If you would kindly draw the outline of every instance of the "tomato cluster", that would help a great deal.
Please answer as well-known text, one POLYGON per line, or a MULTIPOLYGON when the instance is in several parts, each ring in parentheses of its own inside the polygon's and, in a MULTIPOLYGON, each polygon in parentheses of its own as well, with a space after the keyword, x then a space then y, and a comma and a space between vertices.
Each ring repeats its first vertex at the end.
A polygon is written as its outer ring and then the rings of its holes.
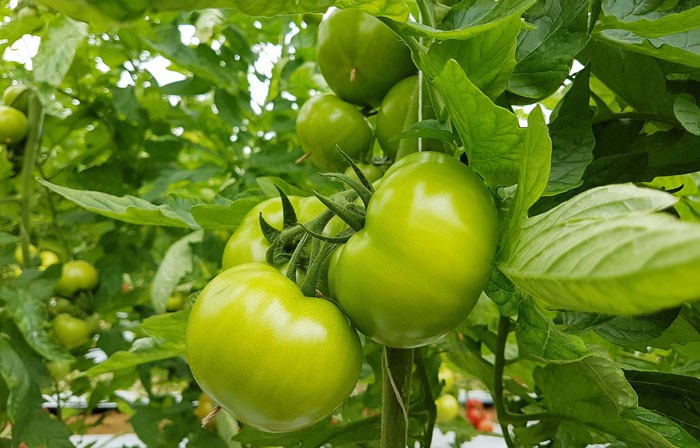
POLYGON ((490 414, 484 410, 483 403, 475 399, 468 399, 466 405, 466 417, 477 430, 481 432, 493 432, 493 423, 490 414))
MULTIPOLYGON (((297 118, 297 135, 302 148, 312 162, 323 171, 342 172, 346 165, 336 149, 339 148, 356 161, 370 160, 373 156, 375 135, 386 161, 393 161, 403 155, 417 150, 417 139, 391 140, 394 136, 406 130, 418 120, 418 78, 408 47, 379 19, 355 9, 348 9, 334 12, 320 24, 316 49, 318 66, 333 94, 324 94, 313 97, 302 106, 297 118)), ((434 143, 431 149, 436 149, 441 145, 434 143)))

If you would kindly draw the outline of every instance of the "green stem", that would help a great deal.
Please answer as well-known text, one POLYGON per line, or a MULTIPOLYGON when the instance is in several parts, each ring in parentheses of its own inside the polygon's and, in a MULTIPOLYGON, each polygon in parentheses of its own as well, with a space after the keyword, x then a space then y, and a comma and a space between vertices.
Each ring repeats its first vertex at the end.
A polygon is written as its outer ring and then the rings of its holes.
POLYGON ((411 386, 411 377, 413 362, 413 349, 400 349, 385 347, 383 355, 382 372, 383 381, 380 448, 406 448, 407 440, 409 398, 411 386))
POLYGON ((329 257, 333 252, 337 246, 337 244, 326 243, 325 241, 320 244, 317 254, 313 254, 305 277, 300 289, 305 296, 310 297, 316 296, 317 284, 318 286, 320 275, 324 272, 323 267, 329 257))
POLYGON ((510 329, 510 318, 506 316, 501 315, 498 324, 497 343, 496 347, 494 371, 494 403, 504 438, 508 447, 513 448, 514 446, 513 441, 511 440, 508 428, 509 416, 506 410, 504 399, 503 379, 505 363, 505 348, 507 339, 510 329))
MULTIPOLYGON (((52 225, 54 226, 57 236, 67 255, 72 259, 72 251, 64 236, 64 234, 58 222, 58 216, 55 204, 53 197, 53 193, 48 188, 44 187, 47 193, 47 199, 51 215, 52 225)), ((37 168, 42 178, 46 180, 46 176, 41 165, 42 164, 37 164, 37 168)))
POLYGON ((596 124, 624 119, 627 119, 641 121, 648 121, 668 124, 678 128, 682 128, 682 125, 676 120, 670 117, 667 117, 651 114, 635 112, 621 112, 617 113, 607 114, 594 118, 593 124, 596 124))
POLYGON ((20 235, 20 239, 24 263, 25 268, 31 267, 31 258, 29 250, 30 244, 30 219, 31 199, 33 183, 33 170, 37 159, 41 141, 44 116, 45 111, 43 105, 35 92, 30 92, 28 111, 28 118, 30 125, 30 131, 25 146, 23 163, 21 175, 21 184, 20 235))
POLYGON ((415 361, 417 378, 421 384, 424 405, 428 415, 428 419, 426 423, 423 444, 426 448, 432 446, 432 437, 436 419, 436 405, 430 387, 430 381, 422 350, 417 348, 414 353, 414 357, 415 361))

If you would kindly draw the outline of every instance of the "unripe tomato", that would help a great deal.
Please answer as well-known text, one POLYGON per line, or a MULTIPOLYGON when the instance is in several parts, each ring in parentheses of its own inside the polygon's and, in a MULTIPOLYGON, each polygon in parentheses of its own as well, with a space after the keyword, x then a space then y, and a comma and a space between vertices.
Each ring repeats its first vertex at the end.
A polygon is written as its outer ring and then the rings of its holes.
POLYGON ((454 395, 450 394, 444 394, 439 397, 435 402, 437 411, 436 420, 438 423, 445 422, 449 421, 455 418, 459 413, 460 407, 459 403, 457 399, 454 395))
POLYGON ((29 130, 29 123, 26 116, 20 111, 12 107, 6 106, 0 106, 0 143, 7 144, 12 144, 20 142, 26 137, 29 130))
POLYGON ((166 311, 172 312, 180 310, 184 308, 185 303, 185 299, 182 293, 178 292, 174 292, 168 299, 166 303, 166 311))
POLYGON ((65 297, 71 297, 80 290, 92 290, 98 285, 98 272, 92 264, 83 260, 74 260, 64 264, 62 270, 62 274, 58 281, 54 286, 54 292, 65 297))
POLYGON ((309 159, 321 170, 329 172, 343 172, 347 165, 337 150, 337 146, 356 161, 364 154, 371 150, 373 139, 372 129, 362 113, 354 106, 331 94, 314 96, 305 103, 300 110, 296 122, 297 136, 304 152, 309 154, 309 159))
POLYGON ((296 285, 273 267, 258 263, 248 263, 223 271, 205 287, 192 308, 187 327, 187 358, 194 376, 203 391, 242 422, 269 432, 291 431, 312 425, 333 412, 349 395, 358 379, 362 362, 362 350, 358 336, 341 311, 330 301, 304 296, 296 285))
POLYGON ((65 313, 73 314, 78 312, 78 310, 74 304, 70 300, 63 298, 59 297, 52 299, 49 303, 49 312, 54 315, 65 313))
POLYGON ((488 278, 494 261, 498 236, 498 216, 493 199, 482 180, 469 168, 452 157, 433 152, 412 153, 401 159, 386 172, 367 207, 365 227, 356 233, 332 257, 329 272, 329 288, 359 331, 379 343, 395 348, 413 348, 432 343, 456 327, 468 314, 476 303, 488 278))
POLYGON ((408 48, 395 33, 377 18, 355 9, 337 10, 320 24, 317 41, 317 60, 321 71, 328 84, 335 93, 344 100, 355 104, 375 106, 379 104, 386 93, 395 83, 416 71, 408 48))
POLYGON ((61 313, 54 318, 53 325, 53 331, 56 338, 66 349, 71 350, 75 349, 88 343, 90 338, 90 327, 84 320, 74 317, 66 313, 61 313))
POLYGON ((72 362, 67 360, 59 360, 57 361, 51 361, 46 364, 46 366, 52 378, 56 381, 58 381, 62 379, 72 371, 72 362))
MULTIPOLYGON (((224 249, 222 261, 222 269, 228 269, 237 265, 253 262, 265 263, 267 250, 271 246, 262 233, 259 221, 259 215, 262 214, 267 223, 280 230, 283 225, 283 212, 281 200, 278 196, 266 200, 258 204, 249 211, 229 239, 224 249)), ((302 223, 309 221, 325 210, 325 206, 315 197, 288 196, 290 202, 294 208, 298 219, 302 223)), ((344 227, 343 223, 334 217, 326 227, 327 233, 333 235, 341 231, 344 227)))
MULTIPOLYGON (((10 106, 26 114, 28 107, 28 97, 26 94, 19 98, 22 93, 29 89, 28 85, 18 84, 7 87, 3 93, 3 104, 6 106, 10 106)), ((33 10, 33 8, 24 8, 20 11, 29 10, 33 10)))
MULTIPOLYGON (((376 137, 386 157, 392 160, 410 153, 418 151, 418 139, 401 139, 390 142, 391 138, 400 133, 407 130, 418 121, 419 99, 418 76, 411 76, 400 81, 392 87, 383 99, 376 118, 376 137)), ((442 143, 434 139, 423 139, 423 150, 443 151, 442 143)), ((423 114, 422 119, 433 119, 435 115, 426 95, 426 103, 423 108, 423 114)))
POLYGON ((438 378, 439 382, 443 385, 443 390, 449 390, 454 383, 455 377, 454 372, 448 367, 444 364, 441 364, 438 371, 438 378))
POLYGON ((61 263, 58 256, 55 252, 46 250, 39 251, 40 263, 41 261, 40 269, 44 270, 45 269, 52 265, 61 263))
MULTIPOLYGON (((24 265, 24 258, 22 250, 22 245, 18 244, 15 249, 14 254, 14 259, 17 264, 21 266, 24 265)), ((30 243, 29 248, 30 257, 33 259, 37 255, 38 251, 37 247, 31 244, 30 243)))

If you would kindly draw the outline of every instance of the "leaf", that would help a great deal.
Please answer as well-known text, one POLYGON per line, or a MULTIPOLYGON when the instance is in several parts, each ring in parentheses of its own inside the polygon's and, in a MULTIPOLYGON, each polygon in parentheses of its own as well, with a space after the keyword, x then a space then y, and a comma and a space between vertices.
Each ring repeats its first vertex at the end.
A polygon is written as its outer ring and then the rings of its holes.
POLYGON ((645 38, 631 32, 623 30, 603 30, 593 35, 596 39, 606 42, 627 50, 684 65, 700 68, 700 34, 696 30, 677 33, 655 38, 645 38))
POLYGON ((260 196, 249 196, 234 201, 229 205, 218 205, 210 204, 194 206, 191 210, 193 217, 203 229, 236 229, 247 213, 264 198, 260 196))
POLYGON ((631 370, 626 370, 625 374, 629 382, 639 396, 639 405, 671 420, 689 432, 696 438, 700 439, 700 379, 692 377, 668 373, 631 370))
POLYGON ((449 142, 453 142, 453 134, 447 127, 445 124, 437 120, 429 119, 414 123, 408 130, 399 133, 393 136, 389 140, 389 142, 398 141, 396 140, 414 138, 412 139, 423 138, 428 138, 437 139, 449 142))
POLYGON ((41 44, 36 55, 32 60, 34 81, 38 83, 46 83, 54 87, 59 87, 70 68, 78 48, 83 44, 87 37, 87 25, 73 20, 65 16, 56 16, 50 23, 48 29, 42 38, 41 44))
POLYGON ((652 411, 640 407, 623 413, 623 416, 633 421, 633 424, 644 437, 647 443, 655 441, 654 446, 660 446, 656 444, 662 444, 671 448, 677 447, 690 448, 696 448, 700 447, 700 441, 687 432, 687 431, 673 421, 652 411))
POLYGON ((499 263, 499 268, 518 288, 556 308, 598 313, 627 315, 649 313, 677 306, 700 296, 700 284, 692 279, 700 278, 700 225, 680 221, 667 214, 655 213, 673 205, 678 200, 667 193, 635 187, 631 185, 611 185, 587 191, 543 214, 530 219, 526 222, 509 259, 499 263))
POLYGON ((257 184, 258 184, 266 197, 279 197, 279 190, 281 190, 287 195, 308 196, 308 193, 306 193, 299 188, 289 184, 285 180, 275 177, 270 176, 266 177, 257 177, 256 180, 257 184))
POLYGON ((438 76, 448 60, 455 59, 475 86, 492 99, 497 97, 504 92, 516 63, 515 58, 516 41, 520 26, 520 20, 517 15, 471 38, 463 40, 452 40, 438 41, 431 45, 427 54, 421 53, 422 67, 431 79, 438 76))
POLYGON ((166 339, 170 342, 184 347, 186 342, 185 335, 185 331, 190 311, 190 309, 185 309, 178 311, 160 315, 156 315, 146 318, 141 322, 140 327, 145 333, 154 338, 166 339))
POLYGON ((673 105, 673 111, 675 116, 687 131, 697 136, 700 136, 700 107, 696 104, 695 99, 692 95, 686 94, 676 96, 673 105))
POLYGON ((409 10, 404 1, 400 0, 339 0, 335 2, 335 6, 341 8, 356 8, 372 15, 385 17, 400 22, 405 22, 408 18, 409 14, 409 10))
POLYGON ((588 1, 576 0, 539 0, 537 4, 525 14, 525 20, 533 27, 520 32, 516 54, 517 64, 508 86, 509 91, 521 96, 531 98, 543 98, 555 91, 569 74, 574 58, 585 46, 589 38, 587 33, 588 1))
POLYGON ((151 287, 151 300, 155 310, 158 314, 166 312, 166 305, 168 300, 183 277, 192 271, 193 267, 193 254, 191 245, 203 242, 204 231, 196 231, 178 240, 169 247, 159 265, 152 282, 151 287))
POLYGON ((582 359, 590 353, 581 338, 565 333, 555 327, 554 323, 540 312, 533 301, 529 299, 520 303, 516 329, 516 334, 520 351, 545 361, 554 362, 568 362, 582 359))
POLYGON ((556 194, 570 190, 582 184, 584 172, 593 159, 593 149, 595 145, 595 140, 592 129, 593 112, 589 106, 590 91, 589 87, 590 67, 586 67, 577 74, 573 83, 552 114, 549 126, 549 130, 552 141, 552 165, 549 180, 544 195, 556 194))
POLYGON ((618 316, 610 319, 592 328, 596 333, 609 341, 621 346, 629 346, 648 342, 662 335, 665 330, 671 325, 678 315, 680 309, 669 309, 654 314, 638 316, 618 316))
POLYGON ((471 167, 481 175, 489 186, 493 188, 512 185, 517 182, 520 168, 524 130, 519 127, 517 117, 507 110, 497 106, 470 81, 456 61, 450 59, 439 76, 435 78, 434 83, 443 96, 450 116, 459 134, 467 154, 471 167))
POLYGON ((178 212, 166 206, 157 206, 141 199, 130 195, 119 197, 95 191, 78 190, 53 184, 43 179, 36 179, 39 183, 89 211, 117 220, 134 224, 180 227, 198 229, 199 225, 193 219, 183 220, 178 212))
POLYGON ((515 17, 519 17, 538 0, 503 0, 496 2, 488 0, 464 0, 453 7, 440 24, 443 29, 437 29, 414 22, 399 23, 399 29, 407 35, 433 38, 438 40, 453 39, 468 39, 490 29, 497 27, 515 17))
POLYGON ((572 417, 581 422, 602 422, 619 420, 619 415, 623 410, 634 409, 637 405, 637 394, 627 382, 623 371, 610 359, 601 355, 594 355, 575 362, 563 364, 549 364, 543 367, 537 367, 534 372, 534 376, 537 386, 544 395, 544 400, 550 412, 572 417))
POLYGON ((623 2, 611 0, 605 0, 602 4, 604 15, 600 17, 600 21, 596 26, 597 28, 624 29, 645 37, 658 37, 688 31, 696 31, 700 26, 700 6, 691 6, 693 2, 670 2, 662 0, 623 2))

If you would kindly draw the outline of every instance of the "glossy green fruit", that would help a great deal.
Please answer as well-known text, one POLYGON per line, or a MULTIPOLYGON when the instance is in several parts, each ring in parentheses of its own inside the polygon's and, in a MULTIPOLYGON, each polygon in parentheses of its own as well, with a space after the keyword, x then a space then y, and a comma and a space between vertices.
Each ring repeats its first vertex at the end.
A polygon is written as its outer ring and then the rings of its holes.
POLYGON ((213 279, 200 294, 191 311, 187 329, 187 358, 193 374, 203 391, 242 422, 268 432, 286 432, 310 426, 333 412, 349 395, 358 379, 362 362, 362 349, 356 332, 336 305, 327 300, 305 297, 296 285, 273 267, 257 262, 230 268, 213 279))
POLYGON ((56 316, 53 321, 53 332, 58 341, 68 350, 73 350, 82 346, 88 343, 90 339, 90 326, 83 320, 72 316, 66 313, 61 313, 56 316))
POLYGON ((443 394, 435 401, 436 409, 436 420, 438 423, 447 422, 456 418, 460 410, 460 406, 456 397, 451 394, 443 394))
POLYGON ((327 172, 343 172, 347 165, 337 150, 337 146, 355 160, 371 150, 373 141, 373 131, 364 116, 357 108, 334 95, 327 94, 312 97, 302 106, 297 117, 296 124, 297 135, 304 152, 309 155, 309 159, 320 169, 327 172))
MULTIPOLYGON (((386 157, 391 160, 395 160, 407 154, 418 151, 418 140, 414 138, 390 141, 391 138, 400 133, 407 130, 418 121, 419 100, 418 95, 418 76, 412 76, 402 80, 393 86, 385 96, 377 113, 376 122, 376 137, 386 157)), ((442 143, 438 140, 432 139, 423 139, 423 150, 443 151, 442 143)), ((430 102, 423 107, 423 120, 436 118, 430 102)), ((427 102, 428 97, 423 95, 427 102)))
POLYGON ((377 106, 388 91, 396 82, 412 74, 416 71, 408 48, 397 35, 377 18, 355 9, 345 9, 334 12, 320 24, 317 41, 317 60, 321 71, 328 84, 337 95, 346 101, 360 105, 377 106))
POLYGON ((12 144, 20 142, 27 136, 29 129, 29 123, 26 116, 20 111, 12 107, 6 106, 0 106, 0 143, 5 144, 12 144))
MULTIPOLYGON (((26 114, 28 107, 28 95, 23 93, 29 89, 28 85, 18 84, 7 87, 3 93, 3 104, 14 108, 26 114)), ((23 8, 22 11, 27 10, 35 10, 32 8, 23 8)))
POLYGON ((93 290, 97 285, 99 280, 97 271, 91 263, 83 260, 75 260, 64 263, 62 270, 62 274, 58 281, 54 286, 54 291, 58 294, 65 297, 71 297, 80 290, 93 290))
POLYGON ((371 199, 367 210, 365 227, 353 235, 346 244, 333 255, 329 272, 330 290, 358 330, 379 343, 396 348, 418 347, 434 342, 453 329, 467 316, 479 298, 493 265, 498 237, 498 217, 494 202, 484 183, 471 169, 449 156, 432 152, 421 152, 408 155, 392 166, 385 174, 371 199))

